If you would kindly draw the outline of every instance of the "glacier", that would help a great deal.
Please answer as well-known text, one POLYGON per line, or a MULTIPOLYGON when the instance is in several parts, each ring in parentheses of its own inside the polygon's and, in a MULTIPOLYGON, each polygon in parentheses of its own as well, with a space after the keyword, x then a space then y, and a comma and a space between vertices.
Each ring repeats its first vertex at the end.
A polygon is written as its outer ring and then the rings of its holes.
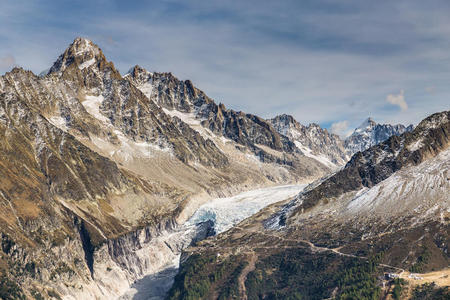
POLYGON ((231 228, 238 223, 246 218, 251 216, 270 204, 284 200, 295 196, 305 188, 306 184, 300 185, 288 185, 265 188, 248 191, 232 197, 224 198, 218 198, 208 202, 200 207, 186 223, 186 227, 210 220, 214 223, 214 228, 216 235, 231 228))
POLYGON ((192 233, 198 228, 208 222, 213 225, 214 234, 218 234, 231 228, 243 220, 255 214, 268 205, 294 197, 306 187, 306 183, 297 185, 285 185, 256 189, 241 193, 232 197, 218 198, 212 200, 200 206, 188 221, 187 221, 172 233, 167 233, 166 236, 157 238, 164 240, 164 244, 172 246, 166 249, 168 253, 161 253, 160 258, 165 260, 161 268, 137 281, 118 299, 124 300, 129 299, 139 300, 150 299, 155 300, 164 299, 173 282, 174 278, 178 271, 180 255, 182 250, 190 244, 186 242, 186 237, 195 237, 192 233))

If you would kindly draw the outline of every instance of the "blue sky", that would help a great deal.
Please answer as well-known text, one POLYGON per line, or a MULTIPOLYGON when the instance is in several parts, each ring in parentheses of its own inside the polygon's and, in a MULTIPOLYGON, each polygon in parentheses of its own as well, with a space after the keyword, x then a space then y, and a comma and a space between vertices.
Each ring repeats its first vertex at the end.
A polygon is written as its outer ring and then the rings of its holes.
POLYGON ((77 35, 89 38, 101 47, 107 57, 124 73, 136 63, 151 71, 172 72, 180 79, 190 79, 210 96, 230 108, 260 115, 267 118, 283 113, 290 113, 303 124, 316 122, 341 134, 347 133, 369 116, 379 122, 398 123, 416 123, 431 113, 450 109, 450 1, 356 1, 351 0, 339 1, 233 1, 166 0, 160 1, 16 1, 2 0, 0 4, 0 74, 9 71, 13 65, 18 65, 37 73, 49 67, 77 35))

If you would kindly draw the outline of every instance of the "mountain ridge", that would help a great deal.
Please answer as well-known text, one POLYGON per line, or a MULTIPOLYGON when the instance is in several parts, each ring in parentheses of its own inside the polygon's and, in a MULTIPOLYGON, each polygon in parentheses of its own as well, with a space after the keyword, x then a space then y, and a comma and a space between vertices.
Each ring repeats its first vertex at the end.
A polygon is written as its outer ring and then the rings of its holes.
POLYGON ((337 135, 331 134, 325 129, 322 129, 318 124, 312 123, 306 126, 303 125, 298 122, 290 115, 283 114, 269 120, 278 132, 288 137, 305 155, 309 155, 320 161, 324 161, 335 168, 344 164, 348 159, 348 157, 343 146, 343 143, 337 135))

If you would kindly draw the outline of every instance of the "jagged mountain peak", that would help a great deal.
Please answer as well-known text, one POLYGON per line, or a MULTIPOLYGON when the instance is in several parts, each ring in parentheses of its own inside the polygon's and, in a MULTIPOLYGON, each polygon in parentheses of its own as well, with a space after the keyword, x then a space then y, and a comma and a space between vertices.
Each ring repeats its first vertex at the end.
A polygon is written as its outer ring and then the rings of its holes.
MULTIPOLYGON (((127 73, 124 77, 135 85, 149 98, 152 99, 162 107, 170 110, 177 109, 184 112, 190 112, 193 106, 193 98, 197 98, 199 92, 189 80, 182 81, 177 78, 171 73, 150 72, 138 65, 134 65, 127 73)), ((207 98, 205 94, 201 92, 203 98, 207 98)), ((206 102, 213 101, 208 99, 206 102)))
POLYGON ((327 129, 326 128, 322 128, 318 123, 310 123, 305 127, 313 129, 319 129, 323 131, 327 131, 327 129))
POLYGON ((144 68, 138 65, 134 65, 136 66, 131 67, 128 71, 124 77, 127 77, 139 85, 150 83, 154 79, 158 81, 161 80, 167 82, 172 82, 173 85, 176 82, 181 82, 185 84, 190 85, 193 90, 194 86, 190 80, 180 80, 174 75, 170 72, 151 72, 144 68))
POLYGON ((145 73, 149 73, 146 69, 138 65, 134 65, 136 66, 131 67, 128 71, 126 75, 129 75, 134 77, 140 74, 145 73))
POLYGON ((136 84, 141 85, 151 81, 152 79, 153 73, 148 71, 144 68, 138 65, 136 65, 131 68, 128 71, 124 77, 128 77, 132 79, 136 84))
POLYGON ((277 122, 282 122, 286 125, 290 124, 295 123, 297 122, 292 115, 286 114, 280 114, 282 115, 278 115, 272 119, 273 121, 279 123, 277 122))
POLYGON ((292 115, 286 114, 276 115, 273 119, 268 120, 273 124, 271 125, 280 127, 279 126, 283 125, 287 126, 302 127, 309 129, 320 130, 320 131, 329 132, 324 128, 323 128, 317 123, 310 123, 306 126, 297 121, 292 115))
POLYGON ((76 56, 77 55, 81 55, 85 53, 94 52, 97 54, 102 50, 95 44, 90 40, 82 37, 77 37, 70 46, 69 49, 75 51, 76 56))
POLYGON ((355 132, 358 132, 366 129, 371 128, 377 125, 377 123, 370 117, 369 117, 363 121, 356 129, 355 132))
POLYGON ((88 39, 79 37, 77 37, 73 42, 58 58, 48 72, 48 74, 57 73, 61 73, 73 65, 77 67, 81 71, 92 68, 97 68, 99 69, 108 64, 113 67, 113 63, 108 63, 100 47, 88 39))
POLYGON ((28 70, 23 69, 25 68, 19 67, 15 66, 17 67, 15 67, 10 71, 6 73, 5 72, 5 76, 11 75, 22 74, 33 74, 32 71, 28 70))
POLYGON ((282 114, 268 120, 271 124, 279 133, 284 135, 291 139, 293 139, 295 135, 296 137, 296 132, 304 128, 304 126, 297 121, 292 115, 284 114, 282 114), (292 131, 294 130, 295 132, 292 131))

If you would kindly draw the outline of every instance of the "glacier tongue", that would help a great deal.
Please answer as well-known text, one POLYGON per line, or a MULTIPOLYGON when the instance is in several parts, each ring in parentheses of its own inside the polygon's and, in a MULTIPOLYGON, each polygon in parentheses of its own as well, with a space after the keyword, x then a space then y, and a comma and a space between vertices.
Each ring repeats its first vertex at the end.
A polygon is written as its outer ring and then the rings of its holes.
POLYGON ((289 185, 272 187, 254 190, 242 193, 236 196, 227 198, 218 198, 202 205, 188 221, 186 225, 193 225, 210 220, 214 223, 214 229, 217 235, 218 234, 227 230, 246 218, 251 216, 270 204, 284 200, 296 196, 307 185, 303 184, 304 185, 289 185))
POLYGON ((192 233, 197 231, 201 226, 205 227, 205 224, 213 223, 215 234, 217 234, 227 230, 246 218, 251 216, 270 204, 288 199, 296 195, 305 188, 306 184, 300 185, 288 185, 265 188, 248 191, 232 197, 226 198, 217 198, 201 206, 188 221, 173 233, 168 233, 165 237, 160 237, 167 245, 171 245, 169 253, 160 253, 162 267, 155 272, 147 275, 143 278, 135 282, 131 288, 118 299, 122 300, 135 299, 135 300, 146 299, 164 299, 173 282, 174 278, 178 271, 180 254, 184 247, 188 246, 187 237, 195 237, 192 233))

